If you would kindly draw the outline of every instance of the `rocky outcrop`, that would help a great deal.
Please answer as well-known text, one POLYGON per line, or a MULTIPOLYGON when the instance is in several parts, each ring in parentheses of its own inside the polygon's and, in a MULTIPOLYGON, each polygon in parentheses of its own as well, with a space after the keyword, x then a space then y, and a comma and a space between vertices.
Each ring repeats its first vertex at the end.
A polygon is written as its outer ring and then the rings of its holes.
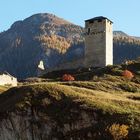
POLYGON ((98 124, 98 113, 90 109, 91 108, 87 109, 81 106, 83 103, 76 101, 63 93, 58 94, 58 95, 52 92, 54 94, 49 93, 52 87, 48 86, 45 90, 43 87, 46 85, 43 85, 42 90, 38 85, 34 86, 28 86, 19 88, 15 88, 11 89, 0 96, 1 105, 0 106, 1 110, 0 111, 0 139, 5 140, 46 140, 44 139, 51 140, 68 140, 75 139, 75 140, 79 139, 84 140, 93 139, 96 135, 95 129, 98 124), (2 110, 2 106, 6 106, 3 108, 2 110))
POLYGON ((57 124, 59 123, 54 120, 52 120, 52 118, 48 116, 44 116, 41 112, 36 112, 36 113, 29 109, 27 112, 27 114, 25 113, 20 114, 19 112, 15 113, 11 113, 7 114, 7 118, 0 121, 0 139, 5 140, 46 140, 44 139, 51 140, 62 140, 81 139, 88 140, 93 138, 93 132, 94 128, 93 128, 97 123, 97 121, 96 114, 89 114, 85 111, 81 111, 79 112, 76 110, 70 110, 68 114, 72 117, 70 118, 75 117, 75 120, 71 120, 70 122, 67 121, 62 124, 57 124))

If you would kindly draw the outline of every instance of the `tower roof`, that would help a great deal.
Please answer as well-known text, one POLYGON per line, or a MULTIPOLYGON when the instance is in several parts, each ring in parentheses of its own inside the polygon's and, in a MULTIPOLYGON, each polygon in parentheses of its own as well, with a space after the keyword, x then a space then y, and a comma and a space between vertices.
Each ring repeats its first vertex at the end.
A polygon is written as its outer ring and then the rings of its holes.
POLYGON ((113 22, 107 18, 102 16, 97 16, 99 17, 95 17, 84 21, 87 22, 99 20, 104 20, 106 19, 109 20, 112 24, 113 22))

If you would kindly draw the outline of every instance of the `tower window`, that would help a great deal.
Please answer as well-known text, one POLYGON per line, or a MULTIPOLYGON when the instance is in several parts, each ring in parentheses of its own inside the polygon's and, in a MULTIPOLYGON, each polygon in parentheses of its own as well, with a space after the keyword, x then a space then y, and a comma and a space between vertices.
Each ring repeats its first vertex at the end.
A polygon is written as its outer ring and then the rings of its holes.
POLYGON ((88 28, 88 36, 90 33, 90 28, 88 28))
POLYGON ((94 23, 94 21, 89 21, 89 23, 94 23))
POLYGON ((102 19, 99 19, 98 22, 102 22, 102 19))

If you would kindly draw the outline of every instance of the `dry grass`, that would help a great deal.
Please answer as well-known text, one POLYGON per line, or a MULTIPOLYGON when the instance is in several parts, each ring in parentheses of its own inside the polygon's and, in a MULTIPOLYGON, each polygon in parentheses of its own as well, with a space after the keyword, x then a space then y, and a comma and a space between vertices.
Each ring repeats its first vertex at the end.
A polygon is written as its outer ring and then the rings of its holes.
POLYGON ((9 89, 9 87, 4 86, 0 86, 0 94, 1 94, 5 91, 9 89))
POLYGON ((85 105, 88 106, 92 107, 96 107, 105 111, 113 113, 117 112, 122 113, 139 113, 140 115, 140 102, 129 98, 125 95, 127 95, 130 93, 125 94, 122 92, 114 92, 116 91, 108 92, 100 91, 84 88, 72 86, 68 87, 70 86, 59 85, 55 85, 56 90, 61 90, 63 89, 65 93, 70 95, 76 96, 83 102, 85 102, 85 105))
MULTIPOLYGON (((98 83, 92 81, 88 82, 78 82, 50 82, 36 83, 18 87, 12 88, 0 95, 0 113, 10 111, 16 110, 18 111, 22 110, 26 111, 29 107, 34 106, 43 113, 47 113, 43 116, 49 115, 53 118, 59 122, 64 123, 69 115, 71 109, 76 105, 76 109, 79 113, 81 109, 82 110, 86 110, 88 112, 99 112, 98 117, 102 117, 102 118, 107 124, 118 123, 122 123, 128 125, 131 129, 135 130, 140 128, 140 93, 138 92, 134 93, 125 91, 121 89, 117 91, 111 88, 115 86, 114 84, 104 83, 104 81, 96 82, 98 83), (110 89, 107 91, 108 87, 110 89)), ((72 118, 75 120, 77 119, 72 118)))
MULTIPOLYGON (((59 83, 51 82, 47 82, 49 83, 36 84, 32 84, 28 86, 25 86, 17 88, 18 92, 22 91, 22 96, 26 96, 28 90, 30 91, 29 94, 37 94, 40 92, 45 92, 48 94, 49 94, 57 99, 61 98, 62 94, 68 97, 68 98, 72 98, 75 101, 79 101, 83 103, 81 106, 86 107, 92 109, 99 109, 112 114, 112 113, 129 114, 135 114, 137 118, 137 115, 140 115, 140 101, 133 98, 131 98, 131 96, 134 97, 134 93, 130 93, 128 92, 111 90, 107 92, 106 91, 98 90, 97 90, 100 86, 100 84, 97 86, 99 86, 95 91, 95 86, 94 82, 61 82, 63 83, 57 82, 59 83)), ((139 93, 135 93, 135 96, 140 97, 140 95, 139 93)), ((105 87, 101 87, 101 88, 105 89, 105 87)), ((21 93, 16 93, 20 95, 21 95, 21 93)))

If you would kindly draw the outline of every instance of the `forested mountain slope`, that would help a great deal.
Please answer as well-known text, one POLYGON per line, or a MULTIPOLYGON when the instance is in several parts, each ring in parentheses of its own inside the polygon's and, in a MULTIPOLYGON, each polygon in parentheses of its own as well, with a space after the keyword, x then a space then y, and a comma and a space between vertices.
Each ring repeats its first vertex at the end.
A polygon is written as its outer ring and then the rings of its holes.
MULTIPOLYGON (((18 21, 13 24, 9 30, 0 33, 0 71, 7 71, 11 74, 21 79, 29 77, 36 76, 37 74, 37 67, 40 60, 43 60, 46 70, 56 68, 62 64, 63 68, 65 68, 65 63, 69 63, 75 61, 77 61, 76 63, 81 63, 77 60, 84 59, 84 51, 85 47, 84 42, 84 28, 77 25, 71 23, 52 14, 45 13, 43 14, 37 14, 30 17, 22 21, 18 21)), ((135 59, 140 56, 140 43, 139 39, 130 36, 120 31, 116 31, 114 34, 114 63, 122 63, 126 59, 135 59)))

